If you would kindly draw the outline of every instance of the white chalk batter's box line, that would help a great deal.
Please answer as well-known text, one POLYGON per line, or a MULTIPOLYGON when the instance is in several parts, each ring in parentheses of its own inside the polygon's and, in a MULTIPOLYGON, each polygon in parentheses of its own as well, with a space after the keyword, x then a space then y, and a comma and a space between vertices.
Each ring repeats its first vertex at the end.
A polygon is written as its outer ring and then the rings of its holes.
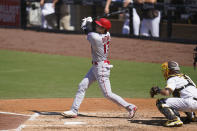
POLYGON ((19 113, 6 112, 1 112, 0 110, 0 114, 4 114, 13 115, 23 116, 27 116, 31 117, 32 115, 21 114, 19 113))
MULTIPOLYGON (((36 124, 28 124, 26 125, 24 124, 20 126, 15 130, 17 131, 21 131, 21 130, 29 127, 33 127, 34 129, 34 127, 39 128, 39 127, 43 128, 50 127, 54 127, 58 128, 59 127, 63 127, 67 128, 68 126, 72 127, 76 127, 77 128, 81 126, 84 126, 88 128, 89 127, 106 127, 106 125, 100 124, 91 124, 91 125, 85 122, 79 121, 66 121, 68 122, 64 122, 64 124, 53 125, 45 124, 40 125, 36 124)), ((107 125, 107 127, 112 127, 115 125, 107 125)), ((36 122, 38 120, 37 118, 36 122)))
POLYGON ((0 114, 4 114, 15 115, 22 116, 31 117, 27 120, 32 120, 32 121, 37 118, 35 117, 38 117, 40 115, 37 113, 32 114, 34 115, 29 115, 16 113, 6 112, 0 112, 0 114))
MULTIPOLYGON (((84 127, 88 127, 86 128, 91 127, 106 127, 106 125, 100 124, 93 124, 89 125, 85 123, 84 124, 80 123, 81 124, 76 124, 72 123, 74 124, 65 124, 59 125, 61 124, 57 125, 47 125, 49 124, 45 125, 47 124, 39 125, 32 125, 34 124, 30 125, 21 125, 20 127, 20 131, 26 127, 65 127, 65 128, 69 126, 67 125, 71 126, 75 127, 73 126, 77 127, 87 125, 84 127)), ((107 127, 114 127, 114 125, 107 125, 107 127)), ((17 131, 19 131, 18 129, 17 131)))
MULTIPOLYGON (((46 124, 30 124, 22 125, 20 126, 18 131, 22 131, 20 130, 30 127, 36 127, 40 128, 39 127, 43 128, 50 127, 57 127, 55 128, 61 127, 65 127, 65 128, 69 126, 70 127, 77 127, 75 128, 79 127, 83 126, 83 127, 85 126, 86 128, 91 127, 106 127, 106 125, 100 124, 89 124, 89 122, 84 122, 82 118, 82 120, 76 119, 78 118, 72 119, 72 118, 70 119, 58 119, 59 121, 63 121, 65 123, 61 124, 56 124, 52 125, 46 124)), ((58 122, 56 121, 58 120, 42 118, 44 117, 42 116, 46 116, 44 115, 38 115, 41 117, 35 117, 37 118, 33 120, 31 119, 33 121, 54 121, 58 122)), ((79 114, 88 115, 104 115, 115 114, 113 113, 106 113, 100 112, 101 113, 96 112, 98 113, 92 113, 82 112, 79 114)), ((114 127, 114 125, 107 125, 107 127, 114 127)), ((91 121, 95 119, 88 118, 92 120, 91 121)), ((119 113, 124 114, 126 113, 122 113, 121 112, 119 113)), ((49 116, 51 115, 46 115, 48 117, 49 116)), ((35 116, 37 116, 36 114, 35 116)), ((52 114, 51 116, 53 116, 52 114)), ((98 121, 97 119, 96 121, 98 121)))
MULTIPOLYGON (((29 120, 32 121, 36 119, 36 117, 40 116, 39 115, 38 113, 34 113, 33 115, 29 115, 17 113, 8 112, 4 112, 0 111, 0 114, 5 114, 12 115, 25 116, 30 117, 27 121, 29 120)), ((11 129, 14 131, 21 131, 25 126, 26 125, 21 125, 17 128, 15 129, 11 129)), ((0 130, 3 131, 8 131, 6 130, 0 130)))
MULTIPOLYGON (((32 114, 34 115, 30 115, 32 116, 26 121, 30 120, 31 121, 36 120, 36 118, 40 115, 37 113, 32 114)), ((25 128, 26 125, 23 125, 23 124, 19 126, 16 130, 16 131, 20 131, 24 128, 25 128)))
MULTIPOLYGON (((23 124, 18 127, 17 129, 12 129, 15 131, 20 131, 26 127, 65 127, 69 125, 70 126, 75 126, 86 125, 86 127, 105 127, 102 123, 102 125, 97 124, 93 125, 91 124, 90 126, 88 123, 81 121, 71 121, 65 120, 67 121, 63 123, 65 124, 59 125, 44 125, 46 124, 40 125, 27 125, 23 124)), ((7 114, 16 115, 23 116, 27 116, 31 117, 26 121, 46 121, 44 120, 48 121, 46 120, 52 121, 56 121, 58 120, 46 119, 39 119, 39 116, 41 116, 39 113, 34 113, 33 115, 29 115, 17 113, 7 112, 0 112, 0 114, 7 114)), ((90 113, 85 112, 81 112, 80 114, 87 115, 106 115, 115 114, 113 113, 106 113, 100 112, 94 113, 90 112, 92 113, 88 112, 90 113)), ((123 115, 126 113, 124 113, 118 112, 123 115)), ((115 125, 108 125, 108 127, 113 126, 115 125)), ((8 131, 6 130, 0 130, 3 131, 8 131)), ((41 115, 43 116, 45 115, 41 115)), ((64 119, 63 121, 65 121, 64 119)), ((60 120, 61 122, 61 119, 60 120)))
MULTIPOLYGON (((18 127, 19 128, 13 129, 11 130, 14 131, 20 131, 26 127, 65 127, 69 125, 74 126, 79 125, 83 125, 88 123, 76 121, 75 122, 71 121, 70 122, 66 121, 68 122, 64 122, 64 124, 60 125, 27 125, 23 124, 18 127)), ((40 116, 40 115, 39 113, 35 113, 32 115, 20 114, 20 113, 4 112, 0 111, 0 114, 6 114, 13 115, 24 116, 31 117, 27 120, 25 121, 39 121, 39 117, 38 119, 36 118, 40 116)), ((12 131, 10 130, 0 130, 1 131, 12 131)), ((52 121, 56 121, 58 120, 54 120, 52 121)), ((46 118, 45 120, 47 120, 46 118)))

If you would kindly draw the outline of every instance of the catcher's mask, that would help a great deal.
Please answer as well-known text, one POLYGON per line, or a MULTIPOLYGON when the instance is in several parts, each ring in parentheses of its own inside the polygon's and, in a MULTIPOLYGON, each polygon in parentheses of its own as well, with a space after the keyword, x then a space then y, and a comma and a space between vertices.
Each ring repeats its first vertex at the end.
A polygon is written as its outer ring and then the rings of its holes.
POLYGON ((171 75, 171 72, 176 73, 180 73, 180 68, 177 62, 173 61, 168 61, 170 62, 165 62, 161 65, 162 69, 162 71, 163 75, 166 80, 168 79, 169 75, 171 75))

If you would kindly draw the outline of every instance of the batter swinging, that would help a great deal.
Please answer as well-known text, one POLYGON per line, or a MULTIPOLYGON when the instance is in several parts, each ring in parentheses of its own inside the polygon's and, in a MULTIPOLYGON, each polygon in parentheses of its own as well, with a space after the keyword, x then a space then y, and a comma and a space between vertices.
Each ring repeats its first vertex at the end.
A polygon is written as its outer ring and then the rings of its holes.
POLYGON ((111 37, 110 38, 110 33, 108 32, 111 27, 111 23, 108 19, 104 18, 100 18, 99 20, 94 21, 96 25, 96 27, 95 32, 92 25, 93 21, 91 17, 86 17, 88 18, 84 18, 81 27, 87 34, 88 32, 87 39, 91 44, 92 60, 92 66, 89 71, 80 83, 78 87, 78 90, 75 97, 74 101, 72 105, 71 110, 63 112, 62 115, 66 117, 70 117, 72 118, 77 117, 80 106, 84 98, 85 94, 86 91, 91 84, 97 80, 97 81, 102 92, 105 97, 109 99, 128 110, 129 114, 129 118, 133 118, 137 109, 137 107, 136 106, 125 101, 124 99, 117 95, 112 92, 109 78, 110 76, 110 70, 113 66, 114 65, 110 65, 110 63, 108 59, 109 46, 111 37))

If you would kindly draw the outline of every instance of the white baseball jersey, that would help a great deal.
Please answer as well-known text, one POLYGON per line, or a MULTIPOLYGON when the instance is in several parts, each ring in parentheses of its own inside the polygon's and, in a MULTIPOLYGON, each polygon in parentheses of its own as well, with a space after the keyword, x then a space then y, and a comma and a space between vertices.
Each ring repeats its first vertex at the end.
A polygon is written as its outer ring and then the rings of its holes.
POLYGON ((191 80, 189 76, 185 75, 185 77, 182 75, 178 76, 175 76, 171 78, 170 77, 167 81, 167 85, 166 88, 168 88, 172 90, 173 91, 175 91, 175 89, 181 89, 182 87, 185 88, 180 91, 180 97, 182 98, 186 98, 193 97, 197 98, 197 89, 195 83, 191 80), (189 85, 186 87, 184 86, 190 83, 191 83, 191 85, 189 85))
POLYGON ((110 33, 108 32, 105 34, 101 34, 93 32, 89 32, 91 33, 88 33, 87 38, 91 44, 91 45, 92 61, 95 62, 97 62, 107 60, 108 54, 108 50, 111 37, 110 38, 110 33))
POLYGON ((168 88, 173 91, 178 90, 180 90, 180 98, 175 98, 177 97, 172 98, 168 98, 166 101, 166 104, 174 109, 178 110, 179 111, 190 112, 197 111, 197 100, 195 100, 197 97, 197 90, 196 86, 192 80, 186 75, 185 76, 181 74, 170 78, 167 80, 167 84, 166 88, 168 88))
POLYGON ((134 105, 127 102, 124 99, 117 95, 112 92, 111 88, 110 79, 109 81, 110 73, 110 68, 114 67, 108 63, 110 62, 107 60, 109 47, 110 37, 110 33, 108 32, 105 34, 101 34, 94 32, 89 32, 87 36, 88 41, 90 42, 91 46, 92 57, 93 65, 90 69, 86 75, 80 83, 78 87, 78 90, 71 108, 73 111, 77 112, 84 98, 85 94, 86 91, 93 82, 97 81, 102 92, 105 97, 111 100, 117 104, 125 108, 129 107, 127 106, 135 107, 134 105))

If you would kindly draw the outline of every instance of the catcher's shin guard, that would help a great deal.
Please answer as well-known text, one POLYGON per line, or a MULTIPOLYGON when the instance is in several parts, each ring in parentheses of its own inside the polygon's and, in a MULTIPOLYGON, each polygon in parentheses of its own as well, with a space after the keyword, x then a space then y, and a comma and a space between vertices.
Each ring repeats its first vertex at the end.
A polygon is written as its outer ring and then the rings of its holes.
POLYGON ((175 120, 180 117, 180 116, 179 112, 175 110, 170 108, 165 102, 166 99, 161 98, 163 99, 158 99, 156 102, 157 107, 162 114, 164 114, 165 117, 169 120, 175 120))
POLYGON ((187 123, 192 122, 196 122, 196 117, 195 112, 185 112, 186 116, 187 116, 185 122, 189 122, 187 123))

